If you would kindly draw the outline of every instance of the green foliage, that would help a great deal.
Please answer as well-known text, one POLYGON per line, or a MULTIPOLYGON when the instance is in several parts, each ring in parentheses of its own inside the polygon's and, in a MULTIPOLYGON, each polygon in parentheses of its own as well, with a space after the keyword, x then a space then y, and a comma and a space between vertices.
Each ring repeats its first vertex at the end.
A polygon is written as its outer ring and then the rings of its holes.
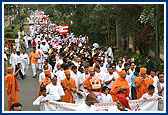
POLYGON ((20 30, 20 24, 15 24, 17 25, 11 25, 7 28, 4 30, 4 37, 7 38, 16 38, 17 34, 18 34, 18 30, 20 30), (10 27, 15 26, 15 27, 12 31, 12 28, 10 27), (10 33, 9 31, 10 29, 10 33))
POLYGON ((135 54, 132 56, 135 60, 135 64, 139 64, 138 63, 142 64, 142 67, 145 67, 146 63, 146 59, 144 55, 139 55, 135 54))
POLYGON ((13 32, 6 32, 5 34, 5 38, 14 38, 14 36, 13 32))
POLYGON ((21 18, 23 21, 26 17, 27 19, 27 14, 25 13, 21 13, 21 18))
POLYGON ((162 70, 164 70, 164 62, 161 60, 157 61, 156 59, 153 59, 153 64, 155 69, 162 70))
MULTIPOLYGON (((123 51, 119 52, 115 52, 114 54, 114 58, 116 62, 118 60, 121 55, 123 58, 126 54, 129 58, 130 57, 135 59, 135 64, 139 64, 138 63, 142 64, 142 67, 145 67, 147 63, 146 64, 146 59, 144 55, 137 55, 136 53, 127 51, 125 52, 126 51, 123 51)), ((154 69, 163 70, 164 68, 164 62, 162 60, 156 61, 156 59, 152 59, 153 61, 153 67, 154 69)))

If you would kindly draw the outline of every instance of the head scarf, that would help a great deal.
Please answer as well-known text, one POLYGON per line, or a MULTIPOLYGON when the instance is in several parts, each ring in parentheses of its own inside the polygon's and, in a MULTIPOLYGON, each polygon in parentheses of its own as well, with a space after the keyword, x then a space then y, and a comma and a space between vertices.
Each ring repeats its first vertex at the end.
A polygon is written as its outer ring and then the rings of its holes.
POLYGON ((126 98, 124 94, 120 93, 117 97, 118 100, 127 108, 131 110, 131 108, 129 104, 127 99, 126 98))

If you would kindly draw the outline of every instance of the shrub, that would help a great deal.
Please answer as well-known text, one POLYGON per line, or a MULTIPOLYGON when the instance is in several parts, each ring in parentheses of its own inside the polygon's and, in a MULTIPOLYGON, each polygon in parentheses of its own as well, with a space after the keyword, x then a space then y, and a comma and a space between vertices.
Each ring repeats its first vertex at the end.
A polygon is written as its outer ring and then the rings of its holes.
POLYGON ((164 70, 164 62, 162 60, 156 61, 156 59, 154 59, 153 62, 154 69, 163 70, 164 70))

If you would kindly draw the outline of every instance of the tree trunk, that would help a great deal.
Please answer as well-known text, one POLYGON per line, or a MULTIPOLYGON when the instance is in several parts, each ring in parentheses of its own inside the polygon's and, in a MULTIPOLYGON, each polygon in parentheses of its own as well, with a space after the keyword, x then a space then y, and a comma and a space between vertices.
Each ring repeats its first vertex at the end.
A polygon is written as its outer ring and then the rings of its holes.
POLYGON ((155 39, 156 37, 155 44, 155 57, 158 62, 159 60, 159 53, 160 55, 159 50, 159 46, 160 48, 159 41, 159 35, 158 22, 158 4, 156 4, 155 7, 154 17, 155 27, 155 39))

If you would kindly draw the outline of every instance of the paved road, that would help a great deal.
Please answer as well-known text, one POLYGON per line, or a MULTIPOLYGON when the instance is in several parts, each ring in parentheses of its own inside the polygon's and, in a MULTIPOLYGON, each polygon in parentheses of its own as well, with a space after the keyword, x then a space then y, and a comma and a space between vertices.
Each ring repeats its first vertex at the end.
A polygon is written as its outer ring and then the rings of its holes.
MULTIPOLYGON (((22 105, 22 110, 25 111, 39 111, 40 109, 40 107, 38 106, 33 106, 32 104, 33 102, 38 96, 39 87, 38 76, 36 78, 33 78, 31 66, 30 64, 26 78, 23 81, 19 75, 18 76, 18 84, 20 89, 19 96, 20 102, 22 105)), ((4 110, 7 111, 8 105, 8 96, 6 95, 5 86, 4 87, 4 110)), ((31 48, 27 50, 28 56, 32 50, 32 48, 31 48)), ((37 75, 40 75, 38 74, 42 71, 38 70, 37 73, 37 75)))

